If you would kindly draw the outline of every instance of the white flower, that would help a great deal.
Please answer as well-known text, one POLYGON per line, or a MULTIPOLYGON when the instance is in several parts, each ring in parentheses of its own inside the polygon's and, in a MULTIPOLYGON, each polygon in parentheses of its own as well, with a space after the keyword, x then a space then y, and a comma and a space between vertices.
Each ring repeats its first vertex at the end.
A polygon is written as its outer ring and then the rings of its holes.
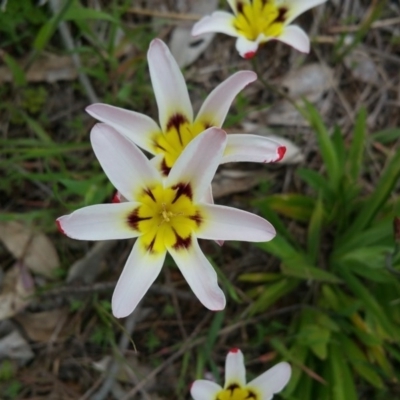
POLYGON ((248 383, 246 381, 244 360, 242 352, 238 349, 232 349, 227 355, 225 367, 225 384, 223 388, 219 385, 211 381, 205 380, 198 380, 194 382, 191 388, 191 394, 194 400, 268 400, 272 399, 274 394, 278 393, 285 387, 289 380, 291 375, 291 368, 289 364, 285 362, 281 362, 265 372, 255 379, 248 383))
POLYGON ((137 239, 116 286, 112 299, 112 309, 115 317, 125 317, 132 312, 160 272, 167 252, 172 256, 183 275, 202 304, 213 311, 225 308, 226 298, 218 285, 216 273, 200 248, 197 239, 226 240, 239 240, 259 242, 271 240, 275 235, 275 230, 269 222, 253 214, 228 207, 204 203, 202 200, 209 189, 212 179, 224 153, 227 141, 227 134, 219 128, 210 128, 189 143, 173 165, 166 178, 131 141, 106 124, 96 124, 91 133, 91 142, 95 153, 105 173, 126 201, 122 203, 93 205, 78 210, 57 220, 60 231, 72 238, 82 240, 137 239))
MULTIPOLYGON (((193 117, 193 111, 185 81, 180 69, 168 48, 161 40, 156 39, 151 42, 148 53, 148 61, 151 79, 159 111, 159 124, 146 115, 104 104, 93 104, 86 109, 89 114, 117 130, 143 149, 156 156, 155 162, 166 176, 183 150, 191 140, 209 127, 221 127, 224 121, 230 106, 236 96, 243 88, 256 79, 256 74, 251 71, 240 71, 232 75, 213 90, 205 100, 196 117, 193 117)), ((285 147, 272 140, 255 135, 243 134, 233 134, 228 136, 227 145, 221 163, 242 161, 267 163, 278 161, 282 158, 285 152, 285 147)))
POLYGON ((274 39, 285 43, 304 53, 308 53, 310 49, 310 44, 308 36, 301 28, 296 25, 291 25, 291 22, 298 16, 309 9, 325 2, 327 0, 227 0, 233 11, 233 14, 223 11, 216 11, 210 16, 206 16, 196 23, 192 30, 192 35, 195 36, 211 32, 217 32, 226 34, 233 37, 237 37, 236 48, 240 55, 245 58, 250 58, 254 56, 260 44, 274 39))

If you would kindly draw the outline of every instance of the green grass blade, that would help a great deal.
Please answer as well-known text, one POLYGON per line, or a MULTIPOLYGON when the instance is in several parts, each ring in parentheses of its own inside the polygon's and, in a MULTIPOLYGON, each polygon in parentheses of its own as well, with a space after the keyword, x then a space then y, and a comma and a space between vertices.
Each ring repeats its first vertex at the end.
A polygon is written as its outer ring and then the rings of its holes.
POLYGON ((347 170, 351 180, 353 183, 357 183, 359 178, 362 167, 363 162, 364 148, 366 137, 366 120, 367 116, 366 109, 362 108, 358 113, 354 129, 353 139, 349 150, 348 159, 348 168, 347 170))
POLYGON ((316 134, 320 152, 325 164, 328 176, 335 192, 338 189, 339 183, 343 172, 339 164, 338 156, 335 150, 335 148, 328 131, 323 121, 321 116, 315 107, 310 102, 306 101, 306 108, 308 112, 309 121, 316 134))

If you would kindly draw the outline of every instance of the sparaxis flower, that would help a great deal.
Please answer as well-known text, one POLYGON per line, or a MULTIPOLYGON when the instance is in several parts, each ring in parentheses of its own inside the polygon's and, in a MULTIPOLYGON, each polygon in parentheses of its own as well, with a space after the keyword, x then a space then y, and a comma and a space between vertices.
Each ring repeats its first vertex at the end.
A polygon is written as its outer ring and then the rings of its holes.
MULTIPOLYGON (((209 127, 222 127, 230 106, 237 94, 257 77, 253 71, 240 71, 232 75, 213 90, 206 99, 195 118, 184 78, 175 60, 166 45, 160 39, 156 39, 151 42, 147 55, 150 75, 159 113, 159 124, 149 117, 143 114, 104 104, 94 104, 87 107, 86 111, 95 118, 109 125, 128 138, 141 148, 156 156, 155 163, 166 176, 179 156, 188 144, 198 135, 209 127)), ((244 161, 268 163, 278 161, 283 157, 286 149, 278 143, 270 139, 255 135, 245 134, 229 134, 226 147, 220 163, 244 161)))
POLYGON ((260 44, 273 40, 278 40, 289 45, 302 52, 308 53, 310 49, 310 42, 306 33, 299 26, 290 24, 298 16, 309 9, 325 2, 327 0, 227 0, 234 14, 223 11, 216 11, 212 15, 204 17, 193 26, 192 35, 195 36, 211 32, 217 32, 226 34, 237 38, 236 44, 236 48, 240 55, 245 58, 252 58, 256 53, 260 44))
POLYGON ((289 380, 291 375, 291 368, 289 364, 285 362, 281 362, 247 384, 243 353, 238 349, 232 349, 227 355, 225 367, 225 381, 224 388, 214 382, 207 380, 196 380, 191 387, 191 394, 194 400, 269 400, 273 398, 274 394, 278 393, 285 387, 289 380))
POLYGON ((125 317, 131 313, 159 274, 168 251, 195 294, 204 306, 212 310, 222 310, 225 306, 225 297, 218 285, 216 272, 200 249, 197 239, 226 240, 239 240, 259 242, 271 240, 275 235, 275 230, 269 222, 253 214, 236 209, 202 202, 225 150, 228 136, 222 129, 210 128, 190 142, 179 156, 166 178, 135 144, 106 124, 96 124, 91 131, 91 142, 95 153, 105 173, 126 201, 121 203, 93 205, 77 210, 71 214, 58 218, 57 223, 61 232, 72 238, 82 240, 103 240, 137 238, 116 286, 112 299, 113 314, 117 317, 125 317))

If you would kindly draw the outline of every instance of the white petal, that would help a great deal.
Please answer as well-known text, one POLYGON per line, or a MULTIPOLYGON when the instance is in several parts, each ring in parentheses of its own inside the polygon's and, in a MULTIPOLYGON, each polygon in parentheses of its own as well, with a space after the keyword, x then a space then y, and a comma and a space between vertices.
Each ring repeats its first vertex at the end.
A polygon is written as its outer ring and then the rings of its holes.
POLYGON ((105 123, 113 128, 134 142, 134 143, 150 153, 154 151, 151 145, 151 136, 155 133, 160 131, 160 129, 155 121, 146 115, 105 104, 93 104, 87 107, 86 110, 89 114, 100 121, 105 123))
POLYGON ((152 254, 144 251, 140 245, 140 239, 138 239, 135 244, 120 276, 112 297, 112 311, 115 317, 120 318, 128 316, 135 309, 137 305, 159 274, 163 265, 166 253, 156 254, 152 254))
POLYGON ((217 86, 209 95, 204 102, 196 118, 196 121, 201 121, 210 126, 221 127, 225 119, 229 109, 233 101, 239 92, 245 88, 249 84, 257 79, 257 75, 252 71, 239 71, 217 86))
POLYGON ((244 211, 226 206, 207 204, 201 204, 201 212, 204 219, 202 224, 196 234, 199 238, 215 240, 235 240, 253 242, 263 242, 268 241, 274 238, 276 234, 274 227, 266 220, 254 214, 244 211))
POLYGON ((226 359, 225 368, 225 383, 224 388, 226 388, 232 384, 236 384, 243 388, 246 384, 246 372, 244 362, 244 358, 242 352, 238 349, 232 349, 228 354, 226 359))
POLYGON ((204 17, 194 24, 191 34, 194 36, 197 36, 206 33, 211 33, 213 32, 222 33, 230 36, 237 37, 238 33, 234 25, 235 16, 230 13, 222 11, 216 11, 209 15, 204 17))
POLYGON ((60 231, 70 238, 81 240, 99 240, 124 239, 137 237, 140 234, 128 225, 128 216, 141 204, 130 202, 115 204, 102 204, 89 206, 79 209, 68 215, 60 217, 56 221, 60 231))
POLYGON ((140 188, 144 188, 161 180, 161 175, 135 144, 109 126, 104 124, 96 124, 91 131, 91 140, 94 151, 104 171, 117 190, 128 200, 134 200, 134 195, 140 188))
POLYGON ((258 49, 259 45, 259 41, 252 41, 243 36, 239 36, 236 42, 236 48, 242 58, 248 59, 252 58, 256 53, 258 49))
POLYGON ((246 4, 251 2, 249 1, 251 0, 227 0, 231 8, 236 15, 238 11, 238 6, 237 8, 238 3, 246 4))
POLYGON ((275 38, 275 39, 280 41, 291 46, 297 50, 304 53, 309 53, 310 49, 310 42, 308 37, 306 33, 299 27, 295 25, 290 25, 285 27, 281 35, 275 38))
POLYGON ((223 390, 219 385, 211 381, 207 380, 196 380, 192 385, 190 391, 191 395, 194 400, 214 400, 219 391, 223 390))
POLYGON ((175 261, 182 274, 197 297, 204 306, 210 310, 217 311, 224 309, 226 304, 226 300, 224 294, 218 285, 217 274, 205 256, 200 248, 196 238, 192 235, 192 244, 187 248, 181 248, 177 250, 170 247, 168 250, 175 261))
POLYGON ((147 56, 148 60, 151 80, 158 107, 160 124, 163 131, 166 132, 168 123, 172 117, 178 114, 184 117, 191 124, 193 120, 193 111, 185 81, 183 76, 176 61, 165 43, 159 39, 154 39, 150 44, 147 56))
POLYGON ((287 18, 285 22, 286 24, 290 24, 293 20, 306 11, 327 1, 328 0, 285 0, 284 2, 284 6, 287 6, 288 10, 287 18))
POLYGON ((289 364, 285 362, 281 362, 265 372, 261 375, 252 381, 248 383, 247 387, 256 389, 257 391, 261 392, 261 398, 264 400, 268 400, 272 399, 273 395, 280 392, 286 385, 289 381, 291 376, 291 368, 289 364))
POLYGON ((218 166, 220 164, 227 140, 226 132, 218 128, 210 128, 205 131, 196 137, 188 144, 175 163, 165 181, 167 187, 182 183, 188 183, 191 187, 193 195, 193 200, 197 201, 204 196, 214 176, 218 166))
POLYGON ((277 142, 262 136, 247 134, 229 134, 226 148, 223 156, 222 163, 233 162, 254 162, 267 163, 280 161, 283 157, 286 150, 284 146, 277 142))

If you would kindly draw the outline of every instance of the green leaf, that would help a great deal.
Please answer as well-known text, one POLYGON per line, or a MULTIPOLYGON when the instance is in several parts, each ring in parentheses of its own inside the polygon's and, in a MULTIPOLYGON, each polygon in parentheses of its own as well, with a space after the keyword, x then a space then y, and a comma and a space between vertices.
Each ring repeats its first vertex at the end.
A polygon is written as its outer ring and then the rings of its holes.
POLYGON ((265 289, 263 293, 259 297, 250 307, 250 315, 252 315, 263 312, 268 309, 271 305, 275 304, 279 299, 292 291, 299 285, 300 281, 295 279, 282 279, 277 282, 270 285, 265 285, 265 289))
POLYGON ((74 2, 72 6, 68 8, 63 16, 62 20, 76 21, 85 20, 83 21, 92 20, 104 20, 115 23, 118 23, 119 21, 111 15, 107 13, 97 10, 84 7, 79 4, 79 2, 74 2))
POLYGON ((314 189, 317 193, 322 192, 325 198, 331 198, 334 194, 326 178, 318 172, 310 169, 304 168, 300 168, 296 170, 297 175, 307 184, 314 189))
POLYGON ((320 152, 324 161, 333 190, 336 192, 339 186, 340 180, 343 174, 339 162, 338 157, 328 131, 317 109, 309 102, 305 101, 306 108, 308 112, 309 121, 316 134, 320 152))
POLYGON ((391 195, 392 191, 400 176, 400 150, 398 150, 390 160, 382 174, 376 186, 374 191, 365 201, 352 225, 348 229, 346 233, 340 242, 344 242, 354 235, 356 235, 369 225, 386 202, 391 195))
POLYGON ((331 365, 332 371, 333 382, 331 383, 332 391, 332 398, 336 400, 358 400, 358 398, 352 374, 347 362, 347 355, 343 353, 341 346, 339 345, 331 345, 329 353, 329 357, 328 359, 331 365))
POLYGON ((4 53, 3 56, 4 61, 7 65, 11 72, 12 73, 14 82, 17 87, 20 87, 26 85, 26 78, 25 73, 24 71, 13 57, 7 53, 4 53))
POLYGON ((299 278, 309 281, 316 281, 334 283, 342 283, 341 279, 335 275, 329 272, 319 268, 313 267, 304 257, 300 256, 295 256, 293 257, 287 258, 282 262, 281 266, 281 270, 284 275, 292 277, 299 278))
POLYGON ((345 170, 349 173, 351 181, 355 184, 357 184, 361 172, 363 161, 365 139, 366 137, 366 122, 367 114, 365 108, 361 108, 357 116, 354 129, 353 139, 349 150, 348 159, 348 168, 345 170))
POLYGON ((359 299, 363 302, 366 308, 370 313, 374 315, 375 319, 380 323, 381 327, 386 333, 390 337, 394 340, 399 340, 399 335, 398 330, 395 329, 393 325, 389 320, 384 310, 377 301, 372 293, 345 267, 341 267, 337 269, 343 278, 348 286, 357 297, 359 299))
POLYGON ((389 128, 375 133, 371 136, 371 140, 373 141, 377 141, 383 144, 388 144, 394 141, 397 141, 400 137, 400 128, 389 128))
POLYGON ((344 165, 346 160, 346 151, 344 139, 343 134, 339 126, 336 125, 333 132, 332 137, 332 142, 338 159, 339 165, 344 165))
POLYGON ((310 259, 312 263, 316 263, 317 261, 320 248, 320 244, 322 236, 322 228, 324 216, 324 210, 322 200, 320 195, 315 205, 314 210, 311 216, 307 236, 307 244, 308 254, 310 259))
POLYGON ((303 345, 309 347, 314 354, 321 360, 325 360, 327 356, 328 346, 331 336, 331 331, 325 327, 320 326, 315 324, 307 324, 302 326, 298 334, 298 342, 303 345))
POLYGON ((368 359, 365 354, 357 345, 355 342, 344 335, 338 335, 339 341, 342 348, 356 372, 364 379, 375 387, 379 389, 383 389, 384 385, 382 380, 380 377, 372 367, 368 359))
POLYGON ((299 221, 309 221, 315 204, 315 200, 308 196, 296 194, 276 194, 267 197, 263 200, 267 206, 276 212, 292 219, 299 221))

